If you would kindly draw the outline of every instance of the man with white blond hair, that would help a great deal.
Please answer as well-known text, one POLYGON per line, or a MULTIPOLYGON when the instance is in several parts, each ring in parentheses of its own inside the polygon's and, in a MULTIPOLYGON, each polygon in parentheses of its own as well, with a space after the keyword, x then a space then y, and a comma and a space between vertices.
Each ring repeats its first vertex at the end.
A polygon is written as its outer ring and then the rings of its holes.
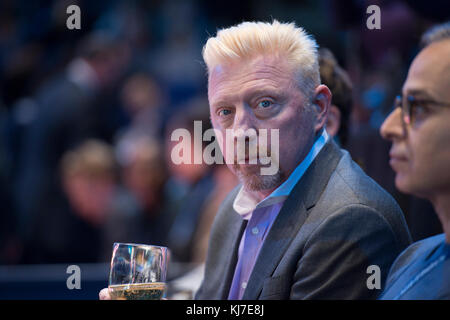
MULTIPOLYGON (((332 94, 320 81, 316 42, 301 28, 274 20, 272 23, 246 22, 220 31, 206 42, 203 52, 208 71, 208 96, 213 127, 222 136, 241 131, 266 129, 279 134, 278 146, 271 138, 266 144, 272 161, 278 160, 278 171, 272 175, 261 175, 261 169, 268 166, 259 162, 252 164, 236 162, 227 165, 237 175, 241 183, 226 199, 219 210, 212 228, 203 282, 196 295, 196 299, 363 299, 376 298, 396 255, 410 243, 410 236, 402 213, 394 200, 353 162, 347 152, 340 149, 328 136, 324 128, 332 94), (380 283, 373 288, 369 280, 368 267, 374 265, 380 268, 380 283)), ((220 148, 227 159, 226 146, 222 143, 220 148)))
MULTIPOLYGON (((220 31, 206 42, 203 53, 208 72, 208 94, 212 124, 219 137, 218 141, 228 166, 241 182, 227 197, 219 209, 212 227, 206 261, 204 278, 195 299, 369 299, 378 297, 390 266, 397 254, 410 243, 410 236, 402 212, 394 200, 353 162, 347 152, 339 148, 324 130, 331 98, 330 90, 320 82, 316 42, 303 29, 291 24, 274 21, 270 23, 246 22, 220 31), (268 156, 272 163, 267 163, 257 156, 254 165, 248 152, 242 161, 236 161, 235 149, 227 150, 226 139, 239 139, 241 134, 252 130, 256 132, 267 130, 267 140, 257 138, 258 149, 268 148, 268 156), (272 166, 274 161, 278 170, 272 174, 264 174, 262 169, 272 166), (272 134, 277 134, 279 139, 272 139, 272 134), (373 275, 367 270, 376 270, 373 275)), ((255 137, 248 135, 245 151, 249 151, 251 142, 255 137)))

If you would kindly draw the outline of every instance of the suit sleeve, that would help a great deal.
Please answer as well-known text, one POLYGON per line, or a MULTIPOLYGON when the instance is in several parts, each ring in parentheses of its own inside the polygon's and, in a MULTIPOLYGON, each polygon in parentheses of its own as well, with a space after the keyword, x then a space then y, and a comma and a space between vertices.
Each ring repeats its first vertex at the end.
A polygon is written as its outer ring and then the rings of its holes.
POLYGON ((400 246, 390 225, 383 216, 372 208, 359 204, 353 204, 340 209, 322 222, 312 233, 306 243, 302 256, 298 262, 290 295, 290 299, 376 299, 384 288, 384 284, 390 267, 401 250, 400 246), (372 276, 373 272, 368 273, 367 268, 373 264, 380 268, 380 279, 381 289, 369 289, 367 283, 368 278, 372 276))

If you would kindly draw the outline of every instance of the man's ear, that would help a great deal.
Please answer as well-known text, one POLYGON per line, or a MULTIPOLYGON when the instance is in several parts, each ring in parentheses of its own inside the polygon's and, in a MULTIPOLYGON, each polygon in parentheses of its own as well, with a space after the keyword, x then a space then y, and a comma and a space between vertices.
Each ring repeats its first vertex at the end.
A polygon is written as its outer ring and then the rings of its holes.
POLYGON ((340 128, 341 120, 341 113, 339 109, 333 104, 332 104, 328 112, 328 115, 326 123, 326 129, 328 134, 333 137, 336 136, 340 128))
POLYGON ((317 86, 315 90, 314 97, 312 102, 316 106, 317 110, 317 115, 316 122, 314 128, 316 133, 320 131, 325 125, 327 120, 328 113, 330 108, 332 95, 330 90, 326 85, 320 84, 322 85, 317 86))

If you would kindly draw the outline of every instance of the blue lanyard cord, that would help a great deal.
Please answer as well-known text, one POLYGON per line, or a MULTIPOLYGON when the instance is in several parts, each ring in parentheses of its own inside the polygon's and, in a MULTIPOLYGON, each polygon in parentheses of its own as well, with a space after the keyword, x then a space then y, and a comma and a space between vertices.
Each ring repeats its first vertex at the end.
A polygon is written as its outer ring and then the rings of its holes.
POLYGON ((442 254, 432 263, 424 269, 409 282, 402 290, 398 295, 393 298, 393 300, 397 300, 404 294, 422 278, 438 265, 438 264, 442 262, 446 259, 447 255, 448 254, 442 254))

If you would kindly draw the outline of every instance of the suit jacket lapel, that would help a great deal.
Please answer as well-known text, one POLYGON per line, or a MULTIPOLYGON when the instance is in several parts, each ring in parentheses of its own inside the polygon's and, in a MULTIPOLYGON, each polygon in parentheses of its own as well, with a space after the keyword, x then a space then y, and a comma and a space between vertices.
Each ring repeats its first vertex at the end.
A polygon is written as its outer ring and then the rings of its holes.
POLYGON ((342 155, 340 149, 333 141, 329 141, 322 149, 286 200, 266 238, 257 259, 243 296, 245 300, 252 300, 257 299, 262 289, 263 283, 265 279, 271 276, 288 247, 307 217, 307 211, 314 206, 324 189, 332 173, 335 169, 342 155))
POLYGON ((230 225, 230 229, 224 231, 228 233, 227 237, 227 242, 223 247, 228 248, 227 255, 224 261, 223 271, 225 276, 220 288, 218 288, 220 295, 220 299, 227 300, 238 258, 238 251, 241 238, 247 224, 247 221, 243 219, 240 215, 233 210, 231 205, 231 211, 228 216, 232 220, 226 225, 230 225))

